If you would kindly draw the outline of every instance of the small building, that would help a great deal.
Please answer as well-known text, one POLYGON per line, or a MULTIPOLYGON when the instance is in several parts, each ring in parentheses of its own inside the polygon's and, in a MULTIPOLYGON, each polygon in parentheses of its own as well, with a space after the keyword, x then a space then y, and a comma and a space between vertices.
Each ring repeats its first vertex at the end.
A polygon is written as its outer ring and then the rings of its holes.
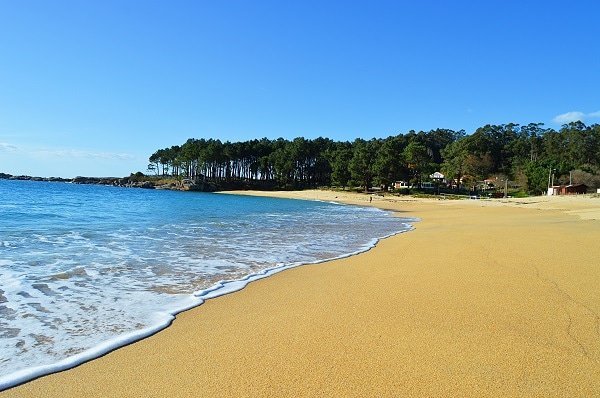
POLYGON ((438 171, 435 172, 429 176, 432 180, 439 182, 445 182, 445 175, 440 172, 436 172, 438 171))
POLYGON ((475 189, 482 191, 494 190, 496 187, 495 183, 498 181, 495 179, 486 179, 484 180, 475 182, 475 189))
POLYGON ((568 185, 564 187, 564 193, 560 193, 563 194, 567 195, 574 194, 583 194, 587 193, 587 185, 583 184, 571 184, 573 185, 568 185))
POLYGON ((394 182, 394 189, 406 189, 411 188, 410 184, 408 182, 404 181, 398 181, 394 182))
POLYGON ((492 179, 488 179, 490 178, 483 180, 483 185, 486 187, 483 189, 494 189, 498 180, 498 178, 492 179))
POLYGON ((553 186, 548 188, 548 196, 562 195, 566 195, 583 194, 587 193, 587 185, 583 184, 572 184, 570 185, 565 185, 553 186))

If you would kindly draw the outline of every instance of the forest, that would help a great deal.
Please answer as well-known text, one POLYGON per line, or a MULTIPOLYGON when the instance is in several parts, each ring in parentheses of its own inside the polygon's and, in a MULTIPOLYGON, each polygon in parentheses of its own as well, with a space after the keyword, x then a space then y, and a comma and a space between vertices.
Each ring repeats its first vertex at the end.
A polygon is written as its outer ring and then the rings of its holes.
POLYGON ((300 137, 292 140, 263 138, 240 142, 223 142, 218 139, 188 139, 185 143, 158 150, 149 157, 148 171, 157 175, 213 182, 219 186, 265 189, 297 189, 323 187, 391 188, 396 181, 406 181, 416 188, 430 180, 430 175, 437 170, 445 175, 449 188, 459 191, 473 191, 480 181, 491 178, 510 181, 512 186, 527 194, 539 194, 546 191, 551 173, 556 183, 584 183, 591 188, 600 187, 600 124, 587 126, 581 121, 563 125, 559 130, 544 127, 543 123, 486 125, 469 134, 462 130, 438 129, 427 131, 414 131, 385 138, 359 139, 352 141, 336 141, 326 138, 307 139, 300 137))

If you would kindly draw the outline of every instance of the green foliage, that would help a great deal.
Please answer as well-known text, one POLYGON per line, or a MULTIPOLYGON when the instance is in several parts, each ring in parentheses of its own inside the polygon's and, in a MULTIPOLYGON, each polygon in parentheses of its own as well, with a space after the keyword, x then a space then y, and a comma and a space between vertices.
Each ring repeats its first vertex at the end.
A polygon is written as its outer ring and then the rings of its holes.
POLYGON ((329 151, 326 157, 328 160, 332 171, 331 174, 331 183, 336 186, 346 187, 350 181, 351 175, 349 168, 349 163, 353 156, 352 147, 350 143, 346 142, 344 143, 339 143, 336 147, 329 151))
POLYGON ((513 193, 509 193, 509 197, 510 196, 514 198, 524 198, 529 196, 526 191, 525 191, 520 190, 513 193))
POLYGON ((354 140, 353 149, 353 155, 348 165, 351 177, 351 181, 354 185, 363 187, 365 191, 371 187, 374 174, 374 166, 377 152, 380 146, 379 142, 374 139, 367 141, 360 139, 354 140))
POLYGON ((593 189, 598 184, 600 171, 600 125, 587 126, 580 122, 565 124, 559 131, 545 128, 539 122, 521 126, 516 124, 484 125, 468 136, 462 131, 443 129, 407 133, 380 139, 357 139, 353 142, 336 142, 326 138, 307 139, 300 137, 290 141, 282 138, 274 140, 265 138, 241 142, 223 142, 213 139, 189 139, 181 145, 157 150, 149 158, 148 171, 156 176, 202 180, 230 185, 240 182, 246 187, 285 188, 299 188, 336 185, 342 187, 357 186, 364 190, 376 184, 386 189, 396 181, 411 181, 418 187, 433 171, 441 171, 449 181, 457 181, 456 189, 469 188, 492 175, 505 175, 512 181, 516 181, 529 193, 539 194, 546 191, 549 169, 556 169, 556 181, 564 181, 572 170, 580 169, 581 173, 575 173, 574 183, 587 182, 593 189))
POLYGON ((139 171, 135 173, 131 173, 129 179, 130 181, 134 181, 139 182, 143 181, 147 179, 145 175, 141 172, 139 171))
POLYGON ((435 164, 433 164, 432 153, 430 149, 416 140, 411 140, 407 146, 404 149, 402 153, 403 157, 407 163, 407 165, 411 172, 411 181, 420 187, 423 180, 423 176, 431 172, 435 168, 435 164))
POLYGON ((525 174, 527 178, 527 189, 530 193, 537 194, 542 194, 546 191, 548 184, 548 176, 549 172, 548 168, 541 165, 535 162, 528 162, 525 167, 525 174))
POLYGON ((469 152, 466 146, 466 140, 462 140, 454 141, 446 146, 442 151, 443 164, 441 164, 441 172, 445 175, 448 180, 455 180, 458 182, 457 189, 460 189, 460 183, 462 180, 465 173, 466 165, 466 160, 469 155, 469 152))

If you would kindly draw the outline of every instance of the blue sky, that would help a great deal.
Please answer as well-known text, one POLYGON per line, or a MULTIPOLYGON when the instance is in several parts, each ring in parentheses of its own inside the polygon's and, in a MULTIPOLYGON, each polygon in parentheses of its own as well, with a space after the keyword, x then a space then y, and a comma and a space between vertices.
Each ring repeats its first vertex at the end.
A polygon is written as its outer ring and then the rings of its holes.
POLYGON ((188 138, 216 138, 233 141, 265 137, 327 136, 340 141, 385 136, 440 127, 472 131, 483 124, 542 122, 555 129, 568 120, 582 119, 589 124, 600 122, 600 56, 598 52, 600 1, 363 1, 359 2, 281 1, 6 1, 0 1, 0 172, 46 176, 123 176, 146 168, 148 156, 157 149, 182 143, 188 138))

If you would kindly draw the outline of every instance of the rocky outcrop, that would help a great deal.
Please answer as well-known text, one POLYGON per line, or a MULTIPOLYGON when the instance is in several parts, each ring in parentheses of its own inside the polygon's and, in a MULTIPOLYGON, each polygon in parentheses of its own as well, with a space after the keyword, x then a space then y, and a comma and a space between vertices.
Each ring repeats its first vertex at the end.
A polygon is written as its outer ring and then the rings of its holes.
POLYGON ((2 173, 0 173, 0 179, 15 180, 37 181, 58 182, 69 182, 72 180, 58 177, 37 177, 25 175, 14 176, 10 174, 2 173))
POLYGON ((152 181, 136 181, 131 179, 127 177, 122 178, 112 177, 85 177, 79 176, 69 181, 75 184, 87 184, 106 185, 124 187, 140 188, 149 189, 153 189, 156 187, 152 181))
POLYGON ((119 178, 109 177, 105 178, 93 177, 85 177, 79 176, 72 179, 71 182, 75 184, 86 184, 109 185, 119 185, 119 178))
POLYGON ((4 173, 0 173, 0 179, 17 180, 45 181, 50 182, 66 182, 76 184, 81 184, 104 185, 131 188, 176 190, 187 191, 213 192, 222 188, 216 183, 199 179, 194 181, 185 179, 157 185, 157 182, 142 179, 146 176, 117 177, 90 177, 78 176, 72 179, 68 179, 57 177, 34 177, 25 175, 15 176, 4 173))

